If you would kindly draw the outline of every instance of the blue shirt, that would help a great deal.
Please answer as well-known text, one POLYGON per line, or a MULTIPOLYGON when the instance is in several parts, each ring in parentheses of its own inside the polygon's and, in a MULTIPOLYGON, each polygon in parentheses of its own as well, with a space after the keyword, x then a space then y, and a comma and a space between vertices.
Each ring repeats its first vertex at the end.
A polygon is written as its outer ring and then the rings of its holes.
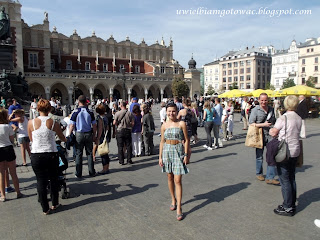
POLYGON ((132 133, 137 133, 142 131, 142 126, 141 122, 142 116, 140 115, 136 116, 138 115, 134 115, 134 125, 132 129, 132 133))
POLYGON ((223 113, 223 109, 220 104, 218 104, 214 107, 215 111, 215 116, 213 120, 214 124, 219 125, 221 125, 221 118, 223 113))
POLYGON ((70 120, 70 124, 74 124, 75 126, 76 132, 90 132, 93 124, 96 124, 96 120, 95 120, 93 112, 89 111, 89 109, 88 108, 84 106, 80 106, 72 115, 70 120))
POLYGON ((215 111, 214 107, 213 109, 212 107, 211 112, 210 110, 206 108, 204 111, 206 112, 206 117, 205 121, 210 122, 214 121, 213 120, 213 115, 215 111))
POLYGON ((140 104, 136 102, 135 102, 130 105, 130 109, 129 109, 131 113, 133 109, 133 108, 135 105, 139 106, 140 109, 140 104))
MULTIPOLYGON (((12 105, 14 104, 10 105, 8 109, 8 113, 9 115, 12 114, 13 111, 17 109, 23 109, 20 104, 12 105)), ((11 124, 18 126, 18 122, 14 122, 10 121, 9 125, 13 125, 11 124)), ((13 115, 13 118, 15 118, 15 115, 13 115)))

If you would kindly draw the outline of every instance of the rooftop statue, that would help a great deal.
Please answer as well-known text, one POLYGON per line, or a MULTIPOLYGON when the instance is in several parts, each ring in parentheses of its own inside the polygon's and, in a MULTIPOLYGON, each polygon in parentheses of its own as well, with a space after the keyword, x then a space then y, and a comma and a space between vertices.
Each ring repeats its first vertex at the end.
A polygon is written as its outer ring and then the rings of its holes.
POLYGON ((2 6, 0 9, 0 40, 7 40, 10 36, 10 20, 8 14, 5 13, 5 7, 2 6))

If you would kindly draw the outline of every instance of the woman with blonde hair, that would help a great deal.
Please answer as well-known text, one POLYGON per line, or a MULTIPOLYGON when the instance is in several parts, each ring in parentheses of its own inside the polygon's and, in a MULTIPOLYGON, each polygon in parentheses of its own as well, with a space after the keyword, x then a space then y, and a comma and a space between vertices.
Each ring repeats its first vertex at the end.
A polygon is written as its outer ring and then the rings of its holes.
POLYGON ((286 110, 285 114, 278 118, 273 128, 269 130, 269 134, 274 137, 277 137, 279 141, 284 139, 287 144, 289 149, 289 159, 277 164, 277 170, 281 186, 281 189, 283 197, 283 203, 273 210, 275 214, 286 216, 293 216, 296 211, 296 195, 297 193, 295 177, 295 171, 297 160, 301 150, 300 145, 299 139, 302 123, 302 118, 294 111, 298 108, 299 101, 297 97, 293 95, 285 97, 284 106, 286 110))
POLYGON ((51 106, 49 100, 42 99, 38 101, 37 109, 40 116, 29 121, 28 126, 28 131, 29 137, 32 142, 31 155, 31 164, 37 180, 37 190, 42 209, 44 215, 48 215, 51 210, 55 210, 60 206, 59 201, 59 190, 58 177, 59 159, 58 152, 55 140, 55 135, 57 134, 61 141, 67 142, 63 134, 59 124, 49 117, 48 115, 51 110, 51 106), (50 209, 49 206, 47 196, 47 187, 50 179, 50 183, 52 207, 50 209))
POLYGON ((9 124, 8 115, 8 111, 5 109, 0 109, 0 190, 1 194, 0 201, 3 202, 6 200, 5 183, 5 176, 9 171, 12 178, 13 184, 17 194, 16 198, 20 198, 23 196, 20 191, 19 186, 19 181, 16 172, 16 157, 13 146, 14 137, 14 133, 12 128, 9 124))
POLYGON ((210 101, 206 101, 204 104, 204 109, 203 118, 205 129, 207 136, 207 141, 205 145, 202 147, 204 147, 209 150, 212 150, 212 141, 211 132, 213 129, 213 118, 215 115, 215 109, 210 107, 210 101))

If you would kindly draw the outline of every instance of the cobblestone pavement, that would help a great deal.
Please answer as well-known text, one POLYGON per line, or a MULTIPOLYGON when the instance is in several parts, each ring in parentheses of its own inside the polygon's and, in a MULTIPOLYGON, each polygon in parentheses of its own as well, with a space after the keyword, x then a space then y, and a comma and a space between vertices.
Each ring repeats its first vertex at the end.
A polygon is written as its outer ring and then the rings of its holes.
MULTIPOLYGON (((275 215, 272 210, 283 202, 280 187, 268 185, 255 179, 255 150, 244 146, 245 134, 239 121, 240 115, 235 115, 235 139, 225 143, 223 148, 210 151, 203 148, 205 133, 204 128, 197 128, 202 141, 192 147, 191 165, 189 165, 190 173, 183 177, 183 211, 186 215, 184 220, 179 223, 176 219, 176 213, 169 210, 170 200, 166 175, 162 173, 158 163, 158 155, 134 158, 134 165, 120 166, 116 160, 117 151, 115 139, 110 145, 112 161, 110 165, 111 174, 89 178, 87 166, 84 166, 84 179, 80 181, 74 178, 75 165, 71 162, 67 172, 68 183, 72 198, 60 200, 63 205, 59 211, 48 216, 43 215, 37 199, 35 176, 30 166, 17 168, 22 193, 26 196, 21 199, 14 199, 15 193, 7 194, 8 201, 0 204, 0 239, 114 239, 246 239, 278 239, 320 239, 320 229, 316 228, 313 222, 315 218, 320 218, 320 210, 319 161, 320 119, 307 120, 307 137, 304 141, 305 162, 302 168, 297 169, 298 207, 295 217, 284 217, 275 215)), ((154 108, 154 115, 159 128, 159 105, 154 108)), ((158 150, 159 139, 158 129, 153 138, 158 150)), ((103 169, 99 157, 95 167, 97 171, 103 169)), ((17 162, 21 163, 20 149, 16 147, 17 162)))

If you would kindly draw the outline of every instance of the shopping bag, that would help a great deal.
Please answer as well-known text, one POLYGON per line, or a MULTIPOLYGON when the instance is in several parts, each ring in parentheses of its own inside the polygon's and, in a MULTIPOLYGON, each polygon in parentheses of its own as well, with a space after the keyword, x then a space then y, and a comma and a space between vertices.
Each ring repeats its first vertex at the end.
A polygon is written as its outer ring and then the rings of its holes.
POLYGON ((245 144, 245 146, 249 147, 258 148, 262 149, 263 147, 263 137, 262 128, 259 128, 252 125, 249 125, 249 127, 247 133, 245 144))

